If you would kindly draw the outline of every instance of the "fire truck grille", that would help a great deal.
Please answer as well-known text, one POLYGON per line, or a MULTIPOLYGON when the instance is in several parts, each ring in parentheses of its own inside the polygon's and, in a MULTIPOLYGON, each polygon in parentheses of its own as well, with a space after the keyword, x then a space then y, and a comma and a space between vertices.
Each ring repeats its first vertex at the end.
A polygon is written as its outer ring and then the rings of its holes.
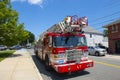
POLYGON ((67 57, 67 61, 76 61, 74 62, 79 63, 82 55, 83 55, 83 52, 82 51, 73 49, 74 50, 66 50, 67 57))

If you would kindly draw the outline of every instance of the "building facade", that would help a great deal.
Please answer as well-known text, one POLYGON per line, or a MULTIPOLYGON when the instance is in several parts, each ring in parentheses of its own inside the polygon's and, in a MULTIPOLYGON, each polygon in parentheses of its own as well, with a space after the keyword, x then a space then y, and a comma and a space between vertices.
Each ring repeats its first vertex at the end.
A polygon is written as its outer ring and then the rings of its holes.
POLYGON ((102 44, 104 46, 108 47, 108 41, 106 41, 103 35, 104 34, 100 32, 93 28, 89 26, 85 28, 83 28, 83 30, 86 36, 87 44, 89 46, 97 46, 98 44, 102 44))
POLYGON ((117 20, 105 26, 102 27, 109 29, 108 30, 108 38, 109 48, 110 52, 116 54, 114 53, 119 54, 120 54, 120 19, 118 20, 117 20))

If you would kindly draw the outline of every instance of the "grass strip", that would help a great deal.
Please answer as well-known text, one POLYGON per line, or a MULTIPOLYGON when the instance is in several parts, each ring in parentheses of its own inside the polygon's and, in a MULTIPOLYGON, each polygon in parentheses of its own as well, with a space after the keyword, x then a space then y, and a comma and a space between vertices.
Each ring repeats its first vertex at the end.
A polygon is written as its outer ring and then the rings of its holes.
POLYGON ((3 51, 0 51, 0 62, 6 58, 7 57, 11 55, 16 51, 14 50, 7 50, 3 51))

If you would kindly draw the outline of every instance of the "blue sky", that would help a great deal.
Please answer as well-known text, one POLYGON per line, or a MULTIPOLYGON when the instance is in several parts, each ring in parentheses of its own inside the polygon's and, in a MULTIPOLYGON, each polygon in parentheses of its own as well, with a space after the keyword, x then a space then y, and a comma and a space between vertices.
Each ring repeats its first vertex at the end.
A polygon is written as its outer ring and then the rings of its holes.
POLYGON ((42 33, 56 23, 57 23, 65 18, 66 16, 71 15, 78 15, 80 17, 86 16, 88 17, 89 25, 90 26, 102 32, 103 30, 102 26, 107 24, 112 21, 118 18, 119 18, 120 12, 119 13, 120 5, 120 1, 118 0, 11 0, 13 9, 19 12, 19 23, 24 23, 25 25, 25 29, 28 30, 34 34, 35 34, 36 38, 38 38, 41 33, 42 33))

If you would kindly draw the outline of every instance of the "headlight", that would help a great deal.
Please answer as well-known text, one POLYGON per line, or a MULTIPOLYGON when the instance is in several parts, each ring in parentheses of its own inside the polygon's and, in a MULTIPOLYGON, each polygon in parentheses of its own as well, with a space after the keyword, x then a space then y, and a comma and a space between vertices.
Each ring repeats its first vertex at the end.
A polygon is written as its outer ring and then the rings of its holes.
POLYGON ((58 54, 54 54, 54 58, 66 58, 66 55, 64 53, 60 54, 62 53, 58 54))
POLYGON ((82 56, 81 59, 82 60, 88 60, 88 51, 84 51, 82 56))
POLYGON ((67 57, 66 54, 62 53, 58 54, 52 54, 52 56, 51 61, 58 64, 62 64, 66 62, 67 61, 67 57))

